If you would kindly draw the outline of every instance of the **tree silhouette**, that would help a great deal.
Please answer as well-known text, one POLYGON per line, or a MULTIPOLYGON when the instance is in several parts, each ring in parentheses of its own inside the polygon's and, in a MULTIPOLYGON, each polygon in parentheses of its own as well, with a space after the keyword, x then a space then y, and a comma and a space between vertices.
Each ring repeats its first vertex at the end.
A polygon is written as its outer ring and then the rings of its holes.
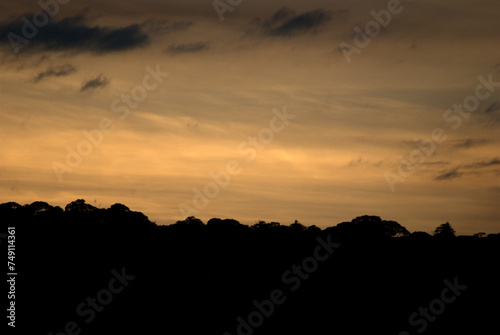
POLYGON ((268 223, 264 221, 260 220, 259 221, 250 227, 251 228, 254 230, 264 231, 267 230, 273 229, 281 226, 279 222, 270 222, 268 223))
POLYGON ((85 200, 81 199, 78 199, 74 201, 65 206, 65 211, 70 212, 91 212, 97 210, 97 208, 89 204, 85 204, 85 200))
POLYGON ((61 213, 62 211, 61 207, 56 206, 52 206, 45 202, 37 201, 25 206, 24 206, 30 214, 35 215, 39 215, 44 213, 57 212, 61 213))
POLYGON ((377 216, 364 215, 364 216, 357 217, 350 222, 343 222, 332 228, 326 228, 334 234, 342 238, 380 238, 401 237, 410 235, 409 231, 398 223, 394 221, 386 221, 377 216))
MULTIPOLYGON (((280 289, 290 296, 283 307, 274 307, 278 313, 267 318, 259 330, 259 334, 291 333, 320 334, 331 332, 333 324, 340 334, 364 334, 372 330, 374 323, 383 333, 395 334, 408 327, 408 315, 418 306, 432 302, 430 294, 440 297, 436 285, 443 287, 444 280, 472 287, 455 303, 461 307, 446 309, 446 317, 433 324, 425 334, 462 333, 464 321, 474 328, 492 325, 498 312, 486 301, 500 297, 498 287, 499 275, 494 266, 500 252, 500 234, 490 234, 486 237, 459 237, 449 244, 447 239, 435 238, 424 232, 415 232, 409 235, 408 230, 397 222, 384 220, 377 216, 364 215, 328 228, 304 225, 296 221, 289 225, 281 225, 277 222, 258 221, 252 227, 232 219, 211 218, 206 224, 192 216, 167 226, 158 226, 142 213, 133 211, 119 202, 107 208, 97 208, 79 199, 68 204, 64 209, 39 201, 22 206, 13 202, 0 204, 0 241, 3 248, 7 242, 7 226, 15 225, 23 247, 15 252, 22 262, 25 285, 19 299, 27 307, 23 312, 35 322, 23 322, 20 326, 35 326, 38 333, 49 333, 66 324, 77 301, 102 291, 112 268, 138 278, 120 294, 115 303, 89 325, 81 324, 87 332, 98 335, 120 332, 149 333, 182 329, 187 334, 220 335, 231 329, 251 329, 239 323, 250 321, 249 316, 269 309, 273 299, 270 293, 280 289), (45 308, 30 307, 29 300, 44 301, 45 308), (341 243, 339 250, 333 250, 332 243, 341 243), (336 301, 328 304, 317 302, 336 301), (367 322, 359 323, 361 317, 367 322)), ((435 236, 456 236, 449 222, 436 228, 435 236)), ((493 332, 473 331, 479 335, 493 332)), ((451 289, 445 296, 451 298, 451 289)))
POLYGON ((236 220, 232 219, 228 219, 212 218, 207 223, 207 227, 210 229, 220 231, 230 231, 239 230, 243 228, 243 227, 248 228, 248 227, 243 225, 239 222, 236 220))
POLYGON ((198 228, 204 226, 204 225, 203 221, 193 216, 189 216, 191 217, 188 217, 184 220, 177 221, 175 224, 178 225, 185 225, 189 227, 196 227, 198 228))
POLYGON ((455 231, 448 222, 445 223, 440 225, 435 229, 434 234, 435 237, 446 238, 452 238, 456 237, 455 232, 455 231))
POLYGON ((290 226, 291 229, 295 231, 302 232, 306 230, 307 228, 296 220, 290 226))

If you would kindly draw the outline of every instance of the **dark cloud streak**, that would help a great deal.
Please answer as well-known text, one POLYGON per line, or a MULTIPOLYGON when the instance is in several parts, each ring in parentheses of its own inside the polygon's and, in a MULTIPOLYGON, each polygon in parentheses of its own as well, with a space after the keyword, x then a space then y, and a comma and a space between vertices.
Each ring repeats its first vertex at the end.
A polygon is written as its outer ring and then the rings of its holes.
POLYGON ((52 66, 41 72, 37 74, 33 80, 35 84, 39 82, 43 79, 49 77, 55 77, 66 76, 72 73, 76 72, 77 68, 74 66, 70 64, 63 64, 65 65, 53 66, 52 66))
POLYGON ((316 29, 332 20, 334 16, 347 14, 348 10, 339 10, 335 11, 331 10, 317 9, 296 15, 294 11, 286 7, 283 7, 272 15, 269 19, 264 19, 256 18, 250 23, 255 27, 257 27, 257 31, 249 31, 250 34, 258 34, 267 36, 284 37, 289 37, 314 32, 316 29))
POLYGON ((461 164, 448 171, 441 174, 435 177, 435 180, 439 181, 443 180, 447 180, 457 178, 467 174, 474 174, 479 172, 473 170, 476 170, 490 167, 500 165, 500 158, 496 157, 490 160, 484 161, 478 161, 467 164, 461 164))
POLYGON ((445 173, 441 174, 436 177, 435 176, 435 180, 439 181, 452 179, 457 178, 462 176, 464 174, 461 172, 459 172, 458 168, 455 168, 445 173))
POLYGON ((201 52, 199 51, 207 50, 209 47, 208 42, 195 42, 197 43, 181 44, 173 44, 167 47, 165 51, 166 52, 176 54, 201 52))
POLYGON ((322 9, 316 9, 316 10, 304 13, 289 19, 285 22, 279 26, 270 30, 269 34, 279 36, 290 36, 302 33, 307 33, 312 29, 317 27, 331 20, 333 16, 333 11, 326 11, 322 9))
POLYGON ((466 149, 483 145, 488 143, 489 141, 485 139, 480 139, 466 138, 468 139, 459 140, 455 143, 452 145, 453 149, 466 149))
POLYGON ((274 13, 270 20, 270 23, 273 25, 278 23, 295 15, 295 11, 286 7, 281 8, 281 9, 274 13))
POLYGON ((84 82, 81 87, 80 92, 83 92, 90 89, 102 88, 108 85, 110 81, 101 73, 95 78, 84 82))
POLYGON ((474 169, 487 167, 496 165, 500 165, 500 159, 497 157, 494 158, 488 161, 480 161, 467 164, 466 164, 462 166, 463 168, 474 169))
MULTIPOLYGON (((134 24, 118 28, 95 26, 89 26, 85 21, 84 14, 79 14, 75 16, 66 18, 56 22, 51 21, 44 26, 39 28, 35 36, 21 47, 35 52, 40 50, 49 51, 86 51, 99 54, 134 49, 147 45, 150 40, 149 36, 141 30, 140 24, 134 24)), ((12 32, 22 37, 22 24, 21 17, 13 20, 0 24, 0 43, 5 44, 10 44, 8 34, 12 32)), ((33 17, 28 14, 24 16, 33 17)))
POLYGON ((493 113, 494 112, 498 110, 500 110, 500 103, 495 102, 493 103, 485 109, 484 113, 487 114, 493 113))
POLYGON ((148 32, 155 33, 169 33, 183 31, 187 29, 195 23, 192 21, 179 21, 171 22, 168 20, 153 19, 149 19, 141 24, 141 28, 148 32))

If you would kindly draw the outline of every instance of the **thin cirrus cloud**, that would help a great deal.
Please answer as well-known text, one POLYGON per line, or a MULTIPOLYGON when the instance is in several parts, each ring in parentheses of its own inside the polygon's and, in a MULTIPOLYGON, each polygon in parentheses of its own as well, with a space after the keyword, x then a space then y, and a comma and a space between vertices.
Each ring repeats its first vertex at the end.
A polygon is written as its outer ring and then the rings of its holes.
POLYGON ((141 28, 147 32, 154 33, 169 33, 178 32, 186 30, 193 25, 194 25, 194 21, 188 21, 184 20, 180 21, 173 21, 165 19, 149 19, 140 24, 141 28))
POLYGON ((97 77, 86 81, 82 83, 82 88, 81 86, 80 92, 82 92, 93 89, 102 88, 103 88, 109 84, 110 80, 101 73, 97 76, 97 77))
POLYGON ((334 10, 317 9, 296 15, 295 11, 286 7, 284 7, 277 11, 268 19, 263 20, 258 18, 254 19, 252 23, 258 27, 259 27, 259 33, 268 36, 289 37, 309 33, 332 20, 335 15, 343 15, 347 13, 347 10, 332 11, 334 10))
POLYGON ((498 102, 494 102, 488 106, 484 111, 485 114, 489 114, 497 111, 500 110, 500 103, 498 102))
MULTIPOLYGON (((79 14, 74 16, 65 18, 55 22, 50 22, 46 25, 38 30, 36 36, 22 46, 25 48, 35 51, 41 50, 46 51, 86 51, 99 54, 133 49, 145 46, 150 42, 150 36, 142 31, 141 25, 137 24, 133 24, 118 28, 113 28, 105 26, 92 26, 85 22, 85 14, 79 14)), ((5 44, 10 44, 8 36, 10 32, 23 37, 22 30, 23 23, 19 17, 0 24, 0 43, 5 44)), ((28 17, 33 16, 28 14, 28 17)))
POLYGON ((460 177, 465 173, 459 171, 458 168, 455 168, 447 172, 441 174, 435 177, 435 179, 436 181, 440 181, 452 179, 460 177))
POLYGON ((173 44, 168 46, 165 50, 165 52, 173 54, 192 53, 200 52, 201 51, 206 50, 210 47, 209 46, 208 42, 194 42, 196 43, 180 44, 173 44))
POLYGON ((478 170, 494 166, 500 165, 500 160, 497 156, 489 160, 476 161, 471 163, 465 164, 461 164, 446 172, 442 173, 435 177, 435 180, 438 181, 447 180, 461 177, 468 174, 478 173, 478 170))
POLYGON ((474 147, 485 145, 486 144, 490 142, 486 139, 482 138, 465 138, 467 139, 457 140, 452 146, 453 149, 468 149, 474 147))
POLYGON ((465 168, 468 168, 475 169, 493 166, 498 165, 500 165, 500 159, 497 157, 496 157, 489 160, 483 161, 478 161, 474 162, 464 165, 465 168))
POLYGON ((62 64, 64 65, 51 66, 49 67, 45 70, 38 73, 33 79, 34 83, 37 83, 44 79, 48 77, 57 77, 66 76, 71 74, 77 71, 77 68, 71 64, 62 64))

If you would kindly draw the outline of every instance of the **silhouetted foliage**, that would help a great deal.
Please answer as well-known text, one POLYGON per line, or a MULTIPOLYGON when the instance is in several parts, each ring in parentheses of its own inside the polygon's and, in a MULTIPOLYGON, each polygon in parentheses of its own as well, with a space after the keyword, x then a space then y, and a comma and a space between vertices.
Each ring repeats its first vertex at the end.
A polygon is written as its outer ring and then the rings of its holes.
POLYGON ((340 223, 334 227, 327 228, 326 230, 341 239, 363 238, 364 239, 375 239, 395 237, 401 237, 410 235, 409 231, 398 223, 394 221, 386 221, 377 216, 372 216, 364 215, 366 216, 361 216, 354 219, 350 222, 344 222, 340 223))
POLYGON ((268 223, 264 221, 258 221, 258 222, 251 226, 249 227, 253 229, 253 230, 257 230, 259 231, 271 229, 276 228, 280 226, 280 223, 276 222, 272 222, 268 223))
POLYGON ((452 238, 456 237, 455 232, 455 231, 448 222, 445 223, 440 225, 435 229, 434 234, 435 237, 444 238, 452 238))
POLYGON ((182 232, 189 232, 193 233, 196 232, 200 232, 204 229, 205 225, 201 220, 193 216, 189 216, 191 217, 188 217, 184 220, 180 220, 173 224, 167 227, 175 231, 182 232))
POLYGON ((228 219, 212 218, 207 223, 207 228, 211 231, 219 233, 223 233, 240 232, 250 228, 247 226, 242 224, 236 220, 232 219, 228 219))
POLYGON ((321 228, 320 228, 315 225, 310 225, 312 226, 307 227, 306 232, 311 233, 317 233, 321 232, 321 228))
POLYGON ((204 223, 199 219, 195 217, 191 216, 189 217, 182 221, 178 221, 174 224, 179 225, 185 225, 189 227, 195 227, 200 228, 204 226, 204 223))
POLYGON ((74 212, 78 213, 87 212, 92 212, 97 210, 97 208, 89 204, 85 203, 85 200, 81 199, 78 199, 66 205, 65 210, 67 212, 74 212))
MULTIPOLYGON (((463 236, 453 239, 434 238, 426 232, 411 233, 399 223, 367 215, 323 229, 314 225, 306 226, 296 221, 289 225, 260 220, 250 227, 232 219, 211 218, 205 225, 202 220, 192 216, 167 226, 157 226, 142 213, 131 211, 127 206, 117 203, 107 209, 94 207, 79 199, 67 205, 64 210, 41 201, 23 206, 13 202, 0 204, 0 215, 3 229, 0 233, 0 242, 3 247, 5 227, 15 225, 20 247, 16 254, 22 267, 18 303, 23 307, 18 329, 24 334, 60 334, 69 320, 76 320, 83 334, 152 333, 215 334, 237 334, 238 317, 245 319, 254 309, 256 302, 270 301, 270 293, 279 288, 287 298, 283 304, 274 306, 274 311, 252 334, 366 334, 372 332, 388 334, 417 333, 408 320, 410 315, 440 297, 444 279, 452 280, 456 277, 467 289, 442 315, 436 316, 436 322, 428 322, 427 335, 459 333, 488 334, 500 311, 491 301, 500 300, 499 275, 496 266, 500 252, 500 234, 490 234, 483 238, 463 236), (74 309, 89 297, 108 298, 101 293, 111 277, 110 269, 124 269, 136 278, 88 323, 74 309), (340 243, 340 247, 330 256, 327 249, 330 243, 340 243)), ((438 231, 440 236, 454 236, 452 226, 444 224, 438 231)))
POLYGON ((431 235, 425 232, 419 231, 418 231, 411 233, 409 236, 409 238, 417 240, 422 240, 422 241, 431 239, 432 237, 431 235))
POLYGON ((302 232, 306 230, 307 228, 296 220, 290 226, 290 227, 293 231, 302 232))

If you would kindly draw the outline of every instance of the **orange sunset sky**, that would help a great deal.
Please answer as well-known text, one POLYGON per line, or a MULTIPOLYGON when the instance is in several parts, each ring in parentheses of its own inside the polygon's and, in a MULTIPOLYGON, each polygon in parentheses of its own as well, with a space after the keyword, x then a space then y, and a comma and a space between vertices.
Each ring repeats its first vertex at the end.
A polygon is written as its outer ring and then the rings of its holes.
POLYGON ((1 202, 13 201, 23 204, 41 200, 61 207, 78 198, 105 209, 116 202, 142 212, 158 224, 170 224, 191 214, 205 221, 213 217, 233 218, 248 225, 260 220, 328 227, 366 213, 397 221, 411 231, 431 231, 448 220, 459 234, 500 233, 500 2, 496 0, 332 1, 264 1, 260 0, 182 1, 31 1, 23 0, 14 2, 0 1, 0 180, 1 202))

